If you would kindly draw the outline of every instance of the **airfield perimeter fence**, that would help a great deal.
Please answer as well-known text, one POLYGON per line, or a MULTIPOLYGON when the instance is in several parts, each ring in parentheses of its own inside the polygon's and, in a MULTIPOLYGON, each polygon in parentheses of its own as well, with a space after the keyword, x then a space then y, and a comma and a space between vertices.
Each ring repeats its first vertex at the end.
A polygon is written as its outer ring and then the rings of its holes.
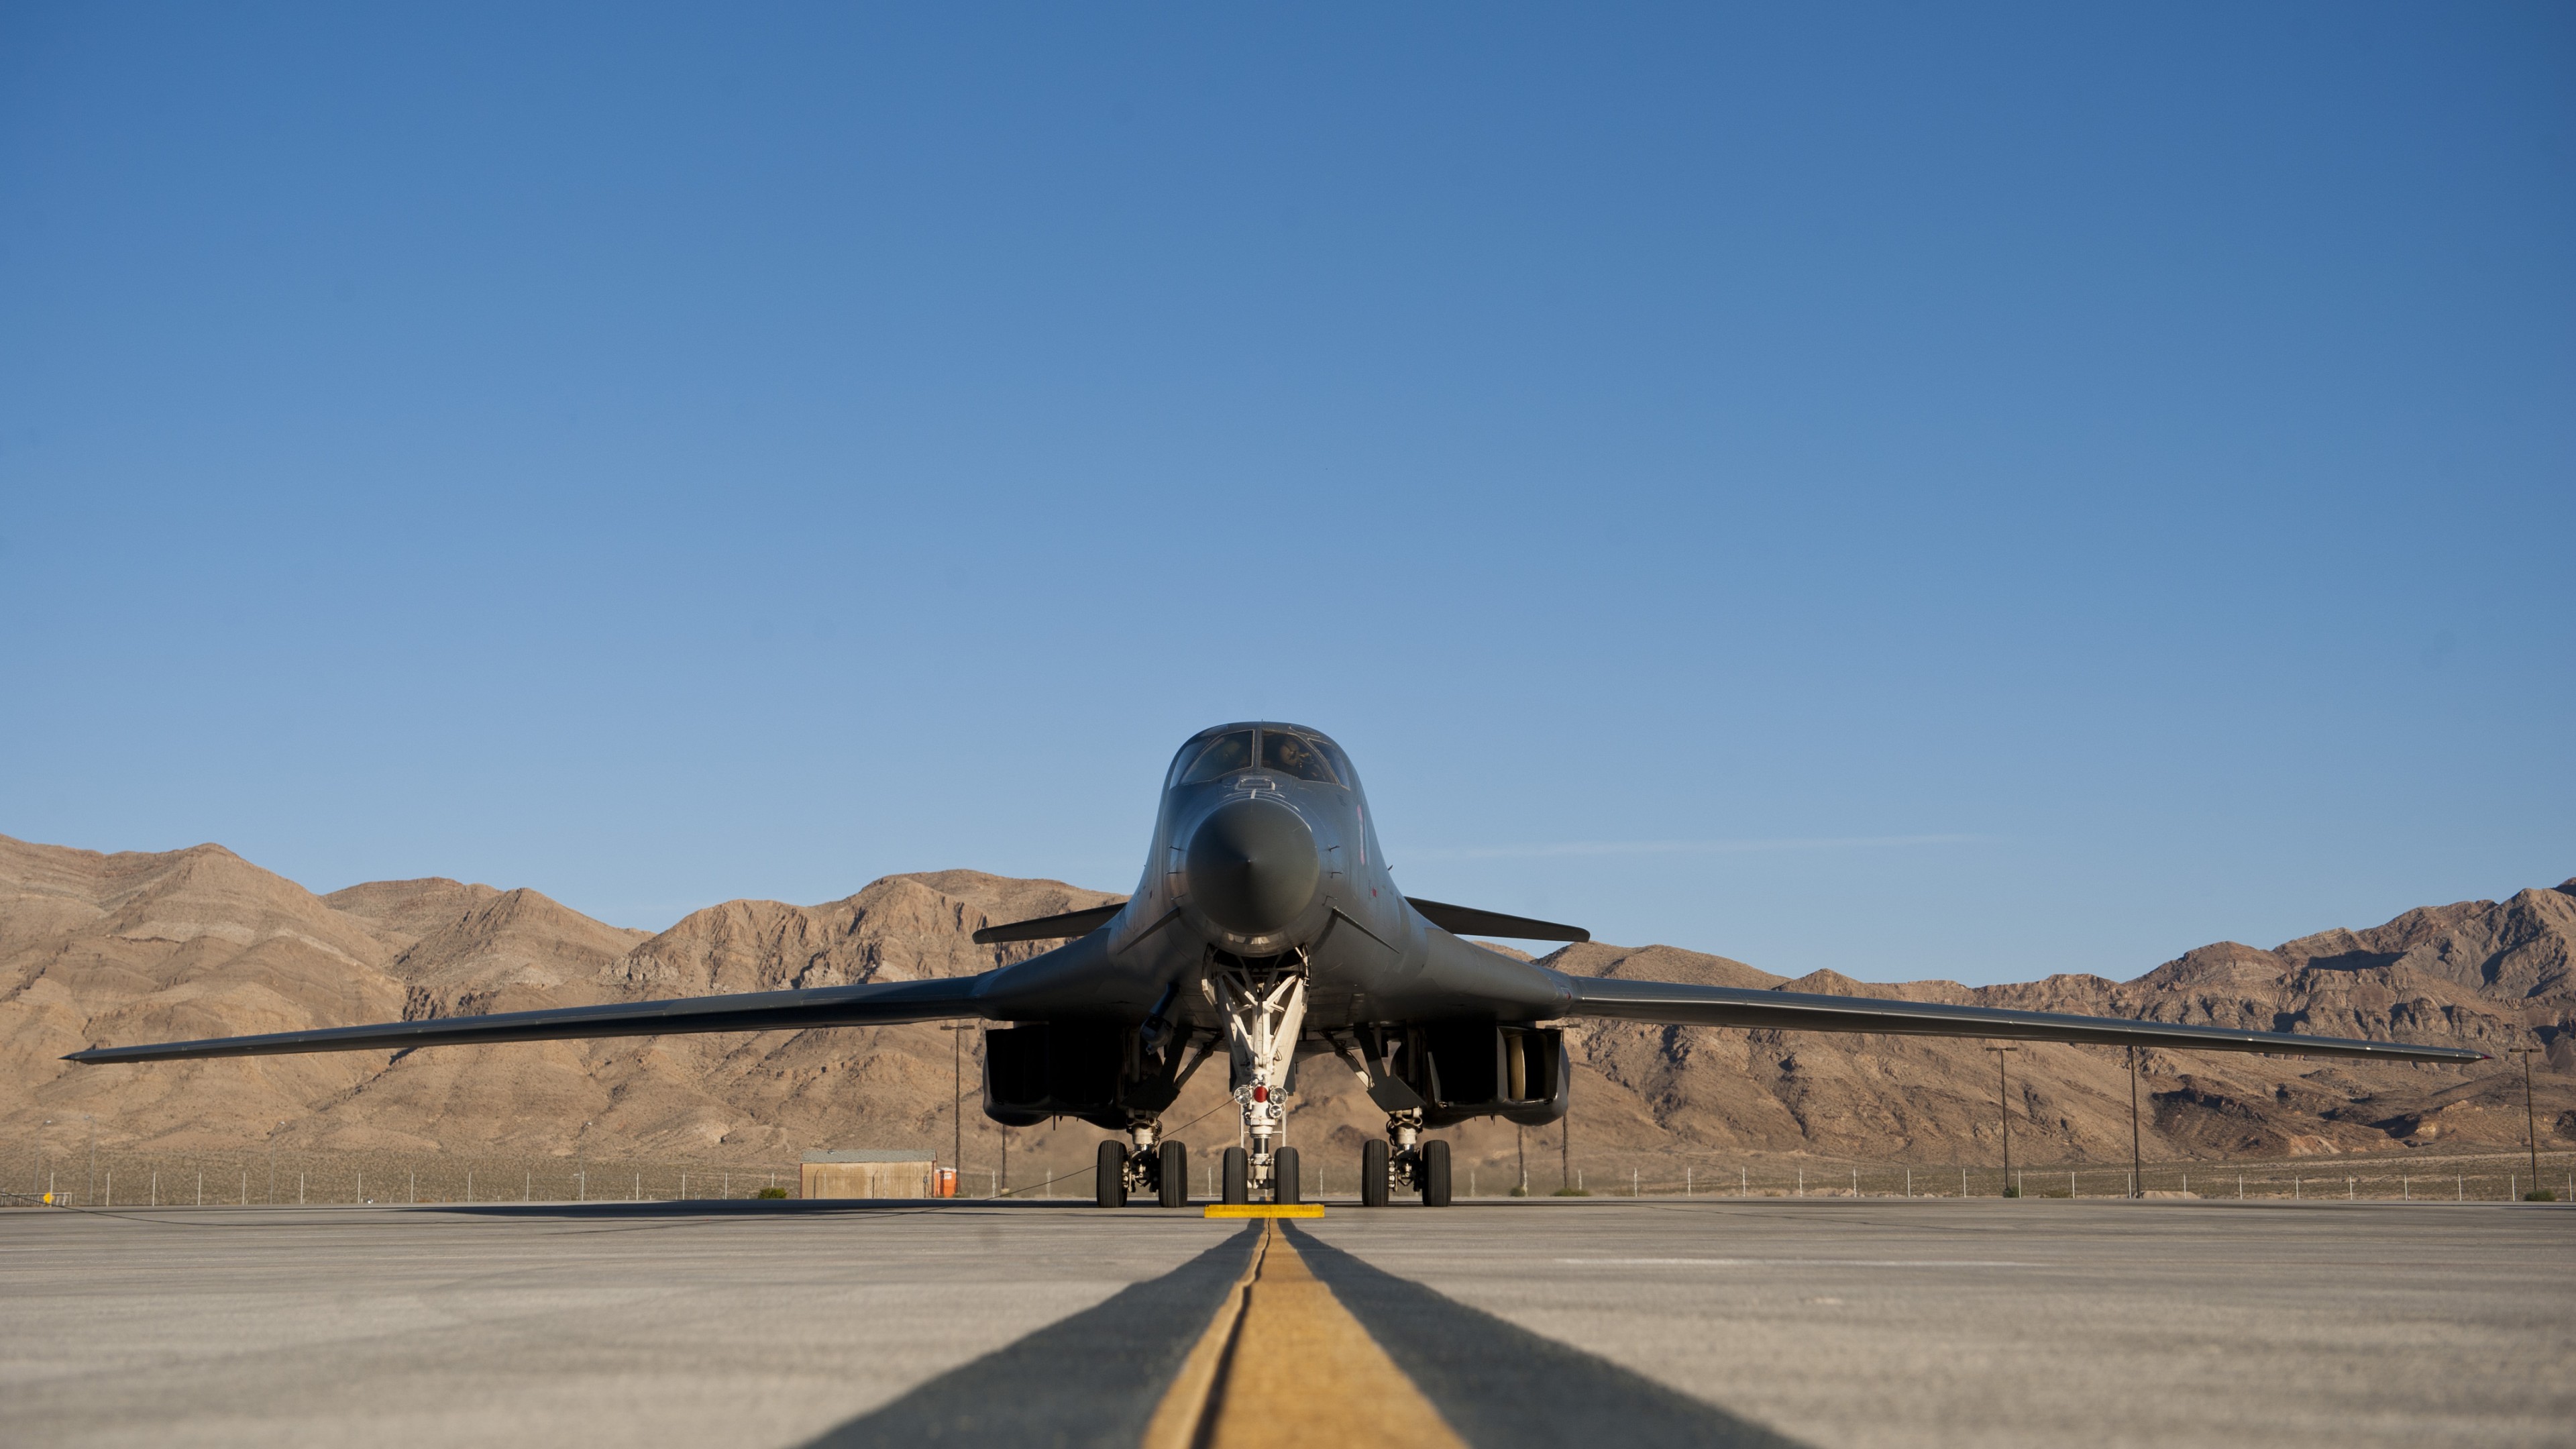
MULTIPOLYGON (((2147 1196, 2258 1200, 2513 1201, 2535 1188, 2527 1150, 2426 1155, 2144 1163, 2141 1186, 2147 1196)), ((2003 1197, 2007 1179, 1998 1165, 1876 1163, 1814 1159, 1801 1162, 1640 1153, 1576 1155, 1563 1187, 1585 1196, 1722 1198, 2003 1197)), ((2133 1176, 2128 1162, 2015 1164, 2011 1179, 2026 1198, 2121 1198, 2130 1195, 2133 1176)), ((1463 1196, 1513 1196, 1519 1171, 1511 1161, 1455 1165, 1456 1191, 1463 1196)), ((2538 1187, 2576 1202, 2576 1152, 2543 1150, 2538 1187)), ((1559 1195, 1559 1158, 1532 1150, 1527 1166, 1528 1196, 1559 1195)))
POLYGON ((454 1203, 712 1200, 753 1198, 772 1186, 796 1194, 800 1169, 794 1161, 679 1162, 630 1158, 233 1150, 158 1152, 100 1148, 93 1158, 86 1149, 22 1149, 0 1155, 0 1188, 8 1204, 42 1203, 49 1192, 58 1205, 93 1207, 454 1203))
MULTIPOLYGON (((787 1160, 681 1161, 617 1157, 228 1150, 154 1152, 104 1148, 34 1149, 0 1150, 0 1204, 54 1203, 78 1207, 615 1202, 746 1199, 771 1189, 798 1194, 799 1164, 787 1160)), ((1996 1165, 1915 1164, 1640 1154, 1578 1154, 1565 1185, 1584 1196, 1666 1198, 2000 1197, 2006 1180, 1996 1165)), ((2142 1187, 2149 1196, 2260 1200, 2511 1201, 2533 1189, 2527 1151, 2427 1155, 2146 1163, 2142 1187)), ((2131 1191, 2127 1163, 2017 1164, 2012 1175, 2028 1198, 2121 1198, 2131 1191)), ((1033 1163, 1004 1184, 989 1167, 968 1166, 960 1197, 1088 1200, 1092 1194, 1089 1169, 1049 1171, 1033 1163)), ((1460 1158, 1453 1167, 1454 1190, 1462 1199, 1513 1196, 1519 1172, 1512 1160, 1460 1158)), ((1358 1196, 1357 1166, 1310 1152, 1303 1166, 1305 1196, 1315 1199, 1358 1196)), ((2576 1202, 2576 1151, 2541 1152, 2539 1187, 2576 1202)), ((1558 1157, 1533 1151, 1527 1163, 1529 1196, 1558 1195, 1558 1157)), ((1216 1196, 1215 1155, 1193 1162, 1193 1197, 1216 1196)))

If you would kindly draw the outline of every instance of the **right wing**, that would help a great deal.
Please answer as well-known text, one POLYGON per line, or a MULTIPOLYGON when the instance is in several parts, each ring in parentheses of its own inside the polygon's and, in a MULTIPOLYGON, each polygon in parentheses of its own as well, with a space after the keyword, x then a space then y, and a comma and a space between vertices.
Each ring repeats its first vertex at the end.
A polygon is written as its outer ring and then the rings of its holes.
POLYGON ((407 1049, 416 1047, 606 1037, 896 1024, 985 1015, 974 997, 989 973, 974 976, 572 1007, 119 1047, 95 1047, 68 1055, 64 1060, 94 1064, 333 1051, 407 1049))
POLYGON ((1963 1037, 2272 1053, 2359 1059, 2465 1064, 2491 1059, 2476 1050, 2149 1021, 1882 999, 1605 978, 1563 976, 1573 995, 1566 1016, 1775 1030, 1963 1037))

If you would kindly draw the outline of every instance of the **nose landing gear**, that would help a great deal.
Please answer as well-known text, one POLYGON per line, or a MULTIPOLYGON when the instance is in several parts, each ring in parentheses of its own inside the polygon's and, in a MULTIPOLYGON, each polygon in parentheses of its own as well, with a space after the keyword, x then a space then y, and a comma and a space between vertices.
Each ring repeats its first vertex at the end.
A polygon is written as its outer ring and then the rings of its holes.
POLYGON ((1306 1009, 1306 982, 1301 975, 1288 975, 1262 986, 1231 972, 1206 982, 1216 1005, 1226 1014, 1233 1079, 1247 1147, 1229 1148, 1224 1157, 1224 1201, 1237 1205, 1262 1197, 1274 1202, 1296 1202, 1298 1195, 1295 1151, 1276 1145, 1284 1124, 1284 1107, 1290 1070, 1306 1009))

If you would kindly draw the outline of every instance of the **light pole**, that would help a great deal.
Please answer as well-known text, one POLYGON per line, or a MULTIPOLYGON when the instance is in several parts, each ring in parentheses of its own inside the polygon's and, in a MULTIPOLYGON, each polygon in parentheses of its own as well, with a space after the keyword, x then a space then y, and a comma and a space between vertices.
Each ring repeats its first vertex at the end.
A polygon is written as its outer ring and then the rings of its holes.
POLYGON ((1560 1195, 1573 1186, 1570 1171, 1570 1147, 1571 1103, 1569 1099, 1567 1114, 1561 1119, 1560 1146, 1560 1195))
POLYGON ((2533 1103, 2531 1076, 2531 1058, 2540 1048, 2526 1046, 2507 1049, 2508 1053, 2520 1057, 2522 1065, 2526 1092, 2527 1141, 2529 1145, 2532 1188, 2534 1195, 2541 1191, 2537 1152, 2536 1113, 2533 1103))
POLYGON ((2002 1144, 2003 1184, 2000 1196, 2016 1196, 2012 1186, 2009 1146, 2008 1083, 2005 1054, 2017 1052, 2018 1048, 2013 1046, 1986 1046, 1985 1050, 1996 1054, 1999 1074, 1999 1120, 2002 1144))
POLYGON ((963 1163, 962 1158, 962 1034, 976 1029, 970 1024, 950 1024, 938 1028, 952 1035, 952 1089, 953 1145, 952 1168, 962 1174, 963 1163))
POLYGON ((89 1129, 88 1152, 88 1184, 85 1189, 84 1206, 94 1205, 97 1173, 95 1113, 84 1113, 89 1129))
POLYGON ((2128 1047, 2132 1127, 2132 1142, 2133 1154, 2131 1191, 2129 1195, 2133 1199, 2143 1199, 2143 1187, 2138 1088, 2139 1050, 2134 1043, 2128 1047))

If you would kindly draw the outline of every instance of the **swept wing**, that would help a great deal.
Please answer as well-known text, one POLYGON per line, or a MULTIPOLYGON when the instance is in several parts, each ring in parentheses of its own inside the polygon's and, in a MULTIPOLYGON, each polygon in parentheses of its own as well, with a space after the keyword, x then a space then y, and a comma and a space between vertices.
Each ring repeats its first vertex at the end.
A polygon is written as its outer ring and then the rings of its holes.
POLYGON ((1794 1031, 1964 1037, 2269 1053, 2368 1060, 2467 1063, 2489 1059, 2475 1050, 2196 1025, 1944 1004, 1676 983, 1567 976, 1574 997, 1564 1015, 1572 1017, 1794 1031))
POLYGON ((983 976, 647 1001, 398 1022, 135 1046, 93 1048, 68 1055, 65 1060, 93 1064, 314 1052, 373 1050, 583 1038, 898 1024, 983 1015, 975 997, 983 976))

